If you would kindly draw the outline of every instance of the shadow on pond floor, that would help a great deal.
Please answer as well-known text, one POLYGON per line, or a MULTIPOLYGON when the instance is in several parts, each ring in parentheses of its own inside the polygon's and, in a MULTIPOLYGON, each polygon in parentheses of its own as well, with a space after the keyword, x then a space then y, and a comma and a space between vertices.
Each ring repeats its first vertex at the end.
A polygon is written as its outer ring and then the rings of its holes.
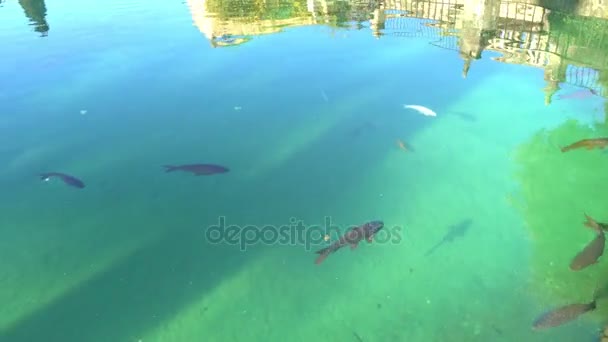
POLYGON ((224 278, 235 272, 249 260, 254 252, 240 253, 235 246, 210 246, 205 243, 203 230, 189 230, 187 231, 174 231, 131 255, 104 272, 92 278, 38 311, 18 322, 0 335, 0 340, 13 342, 42 340, 67 342, 72 341, 125 341, 134 339, 166 322, 192 301, 200 299, 201 295, 217 286, 224 278))

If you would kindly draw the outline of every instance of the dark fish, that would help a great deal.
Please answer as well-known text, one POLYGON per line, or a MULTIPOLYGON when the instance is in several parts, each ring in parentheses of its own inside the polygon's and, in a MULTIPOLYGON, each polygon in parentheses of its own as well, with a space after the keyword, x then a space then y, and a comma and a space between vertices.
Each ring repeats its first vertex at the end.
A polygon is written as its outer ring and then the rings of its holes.
POLYGON ((477 120, 478 119, 474 116, 470 114, 463 112, 450 112, 458 116, 464 120, 472 122, 476 122, 477 120))
POLYGON ((82 181, 75 177, 63 173, 55 172, 46 172, 48 173, 44 173, 40 174, 41 179, 44 181, 49 181, 51 178, 56 177, 61 179, 65 184, 78 188, 83 188, 86 186, 85 185, 82 181))
POLYGON ((570 265, 570 269, 574 271, 581 270, 591 265, 596 264, 603 253, 605 244, 605 235, 604 230, 607 227, 602 226, 592 218, 585 214, 587 220, 585 223, 586 226, 596 231, 597 235, 589 244, 574 257, 570 265))
POLYGON ((315 261, 315 264, 319 264, 330 255, 346 245, 350 245, 352 250, 353 249, 357 248, 359 242, 365 239, 368 243, 372 242, 374 236, 384 225, 382 221, 372 221, 353 228, 346 233, 337 241, 331 245, 316 252, 319 255, 315 261))
POLYGON ((362 124, 361 124, 351 131, 351 135, 354 137, 358 137, 365 133, 370 132, 377 129, 378 128, 376 124, 368 121, 362 124))
POLYGON ((427 256, 431 254, 445 243, 452 242, 455 238, 464 236, 470 227, 472 223, 472 219, 467 219, 456 225, 451 225, 448 229, 448 231, 441 240, 430 249, 429 249, 425 255, 427 256))
POLYGON ((185 165, 177 165, 179 166, 166 165, 162 166, 166 168, 166 172, 181 171, 190 172, 197 176, 204 175, 209 175, 228 172, 230 170, 227 168, 219 165, 209 164, 187 164, 185 165))
POLYGON ((533 330, 541 330, 562 325, 575 319, 581 315, 596 309, 596 303, 598 299, 598 292, 596 288, 593 296, 593 300, 589 303, 580 303, 563 306, 552 310, 543 314, 534 321, 533 326, 533 330))
POLYGON ((591 150, 595 148, 604 149, 608 144, 608 138, 593 138, 591 139, 584 139, 576 142, 572 144, 561 148, 561 152, 566 152, 573 149, 586 148, 587 150, 591 150))

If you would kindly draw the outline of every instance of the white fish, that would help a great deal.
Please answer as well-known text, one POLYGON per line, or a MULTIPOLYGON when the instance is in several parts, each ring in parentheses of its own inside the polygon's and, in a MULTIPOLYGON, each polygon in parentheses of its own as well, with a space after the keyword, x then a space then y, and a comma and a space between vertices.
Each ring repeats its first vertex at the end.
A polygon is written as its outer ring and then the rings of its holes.
POLYGON ((87 114, 87 110, 83 110, 85 109, 81 110, 80 111, 81 116, 82 115, 86 115, 87 114))
POLYGON ((426 116, 437 116, 437 114, 432 110, 426 107, 418 105, 404 105, 404 108, 412 109, 417 111, 426 116))

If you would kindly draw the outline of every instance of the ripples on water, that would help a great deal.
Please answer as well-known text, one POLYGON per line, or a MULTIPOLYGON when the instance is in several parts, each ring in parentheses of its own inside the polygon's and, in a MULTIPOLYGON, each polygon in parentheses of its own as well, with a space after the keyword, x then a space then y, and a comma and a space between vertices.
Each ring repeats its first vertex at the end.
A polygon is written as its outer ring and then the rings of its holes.
POLYGON ((600 150, 560 152, 560 148, 583 138, 608 136, 605 123, 608 43, 604 3, 556 1, 545 7, 493 0, 484 2, 267 1, 97 2, 0 1, 0 27, 3 48, 0 58, 0 211, 0 261, 0 341, 433 341, 596 341, 608 314, 600 299, 598 309, 565 326, 541 332, 531 330, 533 320, 551 307, 590 301, 595 286, 606 282, 604 262, 575 273, 567 265, 594 235, 582 225, 583 212, 607 223, 604 194, 608 193, 607 152, 600 150), (318 233, 314 244, 259 241, 243 251, 233 244, 213 243, 208 229, 221 221, 240 226, 288 225, 302 219, 309 234, 318 233), (327 218, 340 228, 381 218, 389 235, 350 251, 347 246, 317 266, 313 262, 326 237, 316 228, 327 218), (209 163, 227 166, 230 172, 209 176, 164 172, 162 165, 209 163), (85 188, 71 188, 54 179, 41 183, 38 173, 63 172, 83 180, 85 188), (424 105, 438 114, 428 117, 403 105, 424 105))

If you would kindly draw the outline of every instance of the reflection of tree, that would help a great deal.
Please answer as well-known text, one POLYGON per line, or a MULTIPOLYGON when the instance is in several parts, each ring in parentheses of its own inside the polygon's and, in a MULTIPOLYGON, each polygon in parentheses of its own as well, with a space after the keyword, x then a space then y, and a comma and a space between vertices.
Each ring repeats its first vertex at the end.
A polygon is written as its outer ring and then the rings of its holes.
POLYGON ((49 27, 46 21, 46 8, 44 0, 19 0, 19 2, 24 11, 26 16, 35 24, 35 31, 40 33, 44 35, 49 31, 49 27))
MULTIPOLYGON (((515 156, 518 167, 516 178, 520 185, 521 196, 517 206, 524 219, 532 241, 531 262, 531 278, 535 293, 543 294, 556 303, 564 303, 585 300, 584 296, 597 284, 604 284, 608 279, 608 258, 600 259, 599 264, 590 267, 581 272, 570 271, 569 264, 572 259, 594 236, 592 232, 582 224, 585 212, 600 221, 608 222, 608 212, 606 206, 608 191, 608 166, 608 155, 600 150, 575 150, 565 153, 560 152, 559 147, 587 137, 608 136, 608 127, 600 125, 593 128, 570 121, 553 130, 539 132, 517 149, 515 156)), ((600 308, 604 314, 608 313, 608 308, 600 308)))
POLYGON ((306 0, 294 0, 288 1, 270 0, 266 1, 262 0, 235 0, 219 1, 213 0, 208 2, 208 11, 215 14, 221 19, 239 18, 248 21, 271 20, 289 19, 295 17, 308 16, 306 0))
MULTIPOLYGON (((207 5, 207 10, 221 20, 237 19, 242 22, 256 22, 266 20, 280 20, 307 17, 311 16, 306 0, 230 0, 224 1, 212 0, 208 0, 207 5)), ((374 2, 365 2, 357 4, 350 1, 345 1, 340 0, 336 1, 327 2, 327 13, 318 13, 323 16, 327 16, 326 24, 334 27, 346 27, 345 23, 353 20, 360 23, 370 20, 374 2)))

